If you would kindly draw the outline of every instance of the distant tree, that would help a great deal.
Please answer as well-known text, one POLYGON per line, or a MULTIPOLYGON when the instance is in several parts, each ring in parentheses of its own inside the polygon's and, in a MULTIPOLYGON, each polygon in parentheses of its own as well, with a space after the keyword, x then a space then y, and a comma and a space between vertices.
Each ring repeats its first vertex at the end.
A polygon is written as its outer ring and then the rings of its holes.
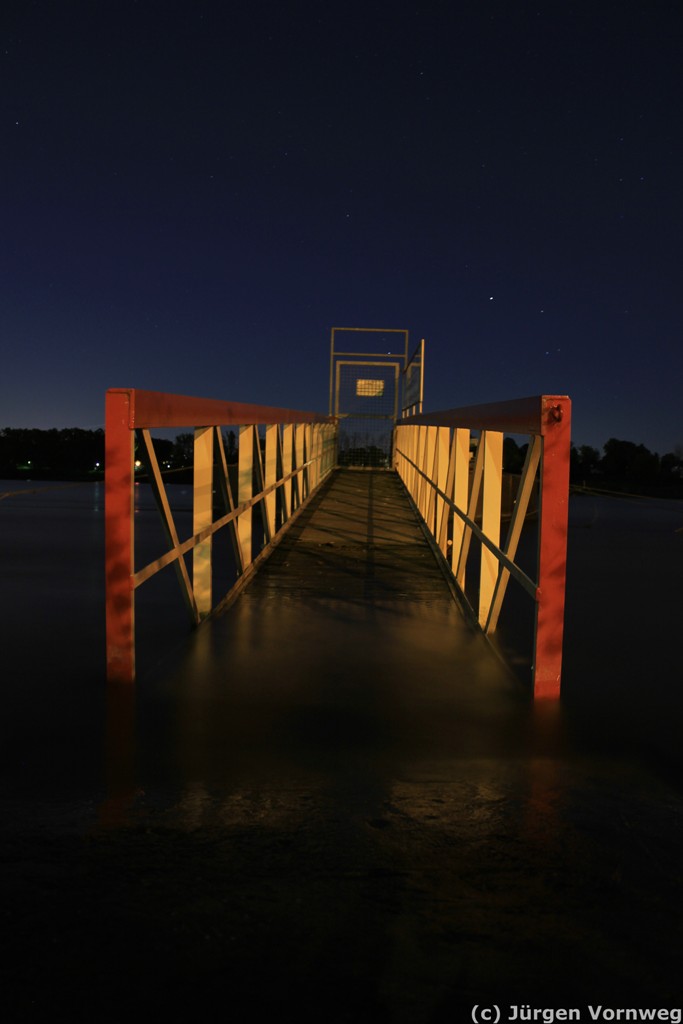
POLYGON ((181 433, 176 436, 174 447, 173 461, 177 467, 192 466, 194 459, 194 435, 191 433, 181 433))
POLYGON ((154 449, 161 469, 171 469, 174 463, 175 447, 175 442, 169 439, 163 438, 153 438, 154 449))
POLYGON ((505 436, 503 442, 503 468, 505 472, 516 474, 521 473, 524 465, 526 446, 520 448, 512 437, 505 436))
POLYGON ((104 464, 104 432, 101 428, 94 430, 75 428, 41 430, 20 428, 4 428, 0 433, 0 473, 6 477, 61 479, 82 478, 102 471, 104 464))
MULTIPOLYGON (((172 461, 174 468, 192 467, 194 462, 194 434, 190 432, 177 434, 174 442, 165 442, 172 446, 172 455, 167 457, 172 461)), ((237 463, 238 447, 235 431, 231 430, 223 435, 223 440, 227 463, 237 463)))
POLYGON ((238 459, 238 448, 236 435, 234 430, 231 430, 223 434, 224 447, 227 463, 235 463, 238 459))
POLYGON ((675 452, 669 452, 662 456, 660 460, 660 478, 662 483, 666 485, 683 480, 683 450, 680 455, 675 452))
POLYGON ((582 472, 588 477, 595 477, 599 471, 600 457, 600 453, 598 449, 588 445, 582 445, 579 449, 579 456, 582 472))
POLYGON ((603 447, 603 456, 600 463, 601 473, 606 480, 620 483, 638 490, 656 483, 659 476, 660 468, 659 456, 649 451, 644 445, 610 438, 603 447))

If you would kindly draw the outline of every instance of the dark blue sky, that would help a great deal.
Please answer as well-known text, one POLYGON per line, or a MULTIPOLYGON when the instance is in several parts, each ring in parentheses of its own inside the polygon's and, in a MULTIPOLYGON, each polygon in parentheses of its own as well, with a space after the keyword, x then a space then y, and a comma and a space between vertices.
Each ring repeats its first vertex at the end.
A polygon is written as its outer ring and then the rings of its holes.
POLYGON ((434 409, 547 392, 569 393, 574 401, 574 440, 599 447, 612 435, 664 452, 683 442, 683 258, 680 8, 674 3, 408 3, 380 4, 151 2, 127 0, 80 3, 5 0, 0 17, 2 144, 1 177, 0 426, 99 426, 107 386, 127 386, 327 411, 329 330, 332 325, 409 328, 412 344, 427 338, 426 409, 434 409))

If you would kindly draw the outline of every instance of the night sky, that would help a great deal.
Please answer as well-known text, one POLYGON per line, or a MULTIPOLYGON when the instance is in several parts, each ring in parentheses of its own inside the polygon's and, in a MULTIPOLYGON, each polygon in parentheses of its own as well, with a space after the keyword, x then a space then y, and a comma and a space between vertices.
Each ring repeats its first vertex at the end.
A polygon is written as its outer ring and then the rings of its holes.
POLYGON ((203 2, 4 0, 1 24, 0 427, 101 426, 105 388, 120 385, 327 412, 330 326, 407 327, 413 344, 426 337, 426 410, 543 393, 568 393, 574 399, 574 441, 599 447, 613 435, 663 453, 683 443, 683 267, 682 18, 678 3, 420 2, 409 3, 203 2))

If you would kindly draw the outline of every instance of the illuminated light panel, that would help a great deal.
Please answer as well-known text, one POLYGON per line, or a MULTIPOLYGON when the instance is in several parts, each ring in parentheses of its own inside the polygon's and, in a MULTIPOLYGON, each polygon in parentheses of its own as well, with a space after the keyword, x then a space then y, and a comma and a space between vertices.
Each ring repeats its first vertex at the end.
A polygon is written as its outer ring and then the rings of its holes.
POLYGON ((356 395, 359 397, 377 397, 384 395, 384 380, 378 379, 358 379, 356 383, 356 395))

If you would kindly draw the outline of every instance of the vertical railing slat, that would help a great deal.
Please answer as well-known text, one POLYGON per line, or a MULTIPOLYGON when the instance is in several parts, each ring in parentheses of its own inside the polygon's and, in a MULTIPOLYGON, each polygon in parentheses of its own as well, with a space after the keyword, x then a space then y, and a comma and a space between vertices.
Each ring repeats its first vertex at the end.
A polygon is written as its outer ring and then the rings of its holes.
MULTIPOLYGON (((448 427, 437 427, 435 473, 436 481, 438 489, 446 494, 449 468, 450 431, 448 427)), ((442 526, 447 518, 448 508, 441 497, 437 497, 435 511, 435 533, 441 552, 445 557, 447 550, 445 531, 442 526)))
MULTIPOLYGON (((487 430, 482 432, 481 442, 484 449, 482 515, 482 530, 485 535, 497 548, 500 544, 502 482, 502 466, 503 436, 502 432, 487 430)), ((498 559, 495 553, 485 546, 481 544, 481 558, 478 620, 482 628, 486 624, 498 573, 498 559)))
MULTIPOLYGON (((197 427, 194 433, 193 511, 193 532, 195 536, 212 523, 213 515, 213 444, 214 432, 213 427, 197 427)), ((212 537, 209 536, 193 547, 193 590, 199 619, 205 618, 210 612, 212 605, 212 537)))
MULTIPOLYGON (((265 484, 266 490, 274 485, 277 479, 277 425, 266 426, 265 439, 265 484)), ((265 498, 265 507, 267 528, 265 541, 270 542, 276 533, 276 493, 273 489, 265 498)))
MULTIPOLYGON (((469 497, 470 440, 470 430, 455 427, 452 445, 452 457, 454 461, 454 490, 453 499, 456 507, 466 513, 469 497)), ((463 520, 458 514, 453 513, 453 540, 451 552, 451 568, 455 572, 463 539, 465 524, 463 520)))
MULTIPOLYGON (((238 507, 251 500, 253 493, 253 475, 254 439, 255 427, 250 425, 240 426, 239 433, 238 464, 238 507)), ((249 507, 238 517, 238 532, 244 565, 244 570, 248 569, 253 559, 252 548, 253 507, 249 507)))
POLYGON ((293 480, 290 476, 293 468, 293 440, 294 428, 292 424, 284 424, 282 431, 282 448, 283 472, 285 479, 283 486, 284 498, 285 519, 288 520, 291 516, 293 509, 292 497, 293 487, 293 480))

